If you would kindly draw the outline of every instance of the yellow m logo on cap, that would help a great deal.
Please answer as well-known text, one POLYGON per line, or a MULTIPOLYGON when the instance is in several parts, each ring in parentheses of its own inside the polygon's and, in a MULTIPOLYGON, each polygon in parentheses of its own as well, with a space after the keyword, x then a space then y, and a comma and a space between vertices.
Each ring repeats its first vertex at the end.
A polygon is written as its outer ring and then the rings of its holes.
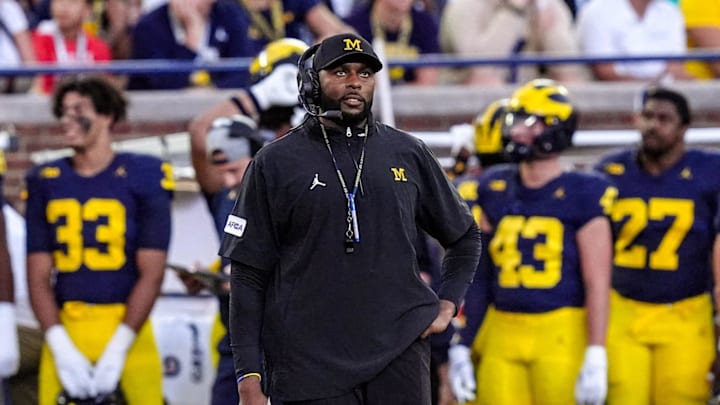
POLYGON ((346 51, 353 51, 363 52, 362 48, 361 47, 361 41, 358 39, 354 39, 346 38, 348 39, 343 39, 345 46, 343 50, 346 51))

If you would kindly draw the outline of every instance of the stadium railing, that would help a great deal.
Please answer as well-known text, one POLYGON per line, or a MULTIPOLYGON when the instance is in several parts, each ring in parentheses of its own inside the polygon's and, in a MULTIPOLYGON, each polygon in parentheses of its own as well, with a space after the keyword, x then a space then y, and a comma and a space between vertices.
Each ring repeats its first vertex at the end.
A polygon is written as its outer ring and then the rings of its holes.
MULTIPOLYGON (((413 59, 400 58, 388 60, 387 64, 391 67, 401 66, 410 68, 430 66, 447 67, 465 67, 483 65, 503 65, 510 66, 566 64, 585 64, 619 62, 639 62, 663 60, 668 61, 711 61, 720 60, 720 51, 690 51, 684 54, 655 54, 624 56, 574 56, 552 55, 521 55, 498 58, 476 57, 463 57, 447 54, 426 54, 413 59)), ((203 70, 210 72, 249 69, 252 58, 225 58, 214 62, 184 61, 160 59, 150 60, 125 60, 88 64, 61 65, 53 63, 38 63, 15 67, 0 66, 0 76, 23 76, 41 74, 65 74, 98 72, 120 74, 147 73, 158 75, 203 70)))

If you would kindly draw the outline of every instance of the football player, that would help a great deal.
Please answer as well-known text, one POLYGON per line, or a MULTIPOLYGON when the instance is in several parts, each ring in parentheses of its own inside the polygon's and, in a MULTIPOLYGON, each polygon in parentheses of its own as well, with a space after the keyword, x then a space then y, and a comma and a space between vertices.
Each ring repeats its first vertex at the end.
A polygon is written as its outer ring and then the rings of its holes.
MULTIPOLYGON (((510 98, 504 98, 492 102, 474 119, 463 145, 454 153, 455 163, 452 170, 454 175, 459 176, 453 180, 460 195, 468 205, 476 221, 480 226, 482 211, 478 199, 478 186, 479 176, 483 170, 497 164, 511 162, 504 149, 507 140, 502 138, 502 129, 510 98), (470 169, 469 164, 472 148, 480 166, 470 169)), ((476 386, 474 371, 479 363, 481 355, 479 351, 480 344, 475 345, 476 350, 470 351, 476 336, 484 335, 484 330, 479 330, 485 315, 490 298, 492 281, 490 271, 480 271, 475 275, 473 292, 465 297, 458 327, 455 333, 453 351, 456 361, 449 364, 447 377, 453 393, 458 400, 465 401, 474 398, 476 386), (472 359, 472 363, 468 362, 468 354, 472 359)), ((487 260, 487 253, 481 257, 481 262, 487 260)), ((456 126, 459 133, 464 129, 456 126)))
POLYGON ((466 296, 465 309, 469 331, 459 343, 450 348, 450 376, 454 392, 459 401, 493 405, 563 403, 602 404, 607 390, 605 336, 607 320, 612 241, 608 215, 616 192, 607 181, 596 175, 566 171, 560 161, 560 153, 571 145, 577 115, 566 88, 549 79, 536 79, 517 89, 510 99, 503 120, 502 134, 506 152, 514 164, 495 165, 480 175, 476 192, 477 202, 482 210, 480 223, 484 236, 484 256, 474 282, 466 296), (481 354, 482 358, 476 370, 471 361, 471 350, 481 354), (492 278, 492 291, 488 292, 483 279, 492 278), (485 317, 485 310, 491 302, 492 307, 485 317))
POLYGON ((174 187, 171 165, 156 158, 138 154, 114 152, 111 146, 111 127, 126 115, 126 101, 119 90, 102 78, 86 77, 63 82, 53 95, 53 112, 63 127, 63 143, 74 151, 71 156, 36 166, 26 175, 27 195, 27 271, 30 300, 35 314, 45 334, 39 374, 39 404, 54 405, 63 389, 71 398, 82 399, 110 393, 121 388, 129 405, 163 404, 161 363, 148 316, 160 291, 170 235, 171 191, 174 187))
MULTIPOLYGON (((498 163, 503 163, 507 161, 503 150, 504 146, 501 135, 502 121, 504 117, 509 99, 504 98, 492 102, 478 115, 474 119, 470 127, 466 124, 451 127, 450 133, 454 133, 456 143, 453 147, 452 153, 454 160, 451 175, 457 177, 464 175, 469 168, 468 165, 473 154, 472 149, 479 162, 480 168, 485 168, 498 163)), ((473 175, 478 173, 468 173, 473 175)))
POLYGON ((717 236, 719 207, 720 183, 717 171, 720 166, 720 154, 709 150, 688 149, 684 137, 691 122, 690 106, 684 95, 668 88, 653 87, 644 92, 640 109, 635 122, 641 136, 640 146, 608 155, 597 164, 596 169, 606 175, 617 187, 619 194, 611 216, 615 234, 610 323, 608 333, 609 377, 610 386, 608 401, 613 404, 705 404, 710 395, 708 374, 715 355, 711 288, 712 274, 711 257, 716 269, 715 304, 720 296, 717 280, 720 261, 720 240, 717 236))
MULTIPOLYGON (((250 69, 252 84, 249 88, 240 90, 229 99, 199 114, 190 124, 192 162, 200 188, 206 200, 219 236, 224 234, 224 227, 235 200, 235 190, 240 183, 251 159, 263 144, 285 134, 291 127, 291 121, 298 104, 297 75, 297 61, 308 47, 304 42, 290 37, 270 42, 252 62, 250 69)), ((219 357, 218 370, 212 393, 212 405, 237 404, 239 400, 232 354, 229 344, 229 336, 224 332, 217 346, 219 357)), ((225 330, 228 326, 229 289, 220 295, 220 317, 225 330)))
MULTIPOLYGON (((9 403, 9 398, 5 398, 7 391, 7 378, 13 375, 17 372, 20 360, 18 336, 15 320, 14 295, 14 281, 11 267, 7 241, 4 215, 0 212, 0 336, 0 404, 9 403)), ((3 151, 0 151, 0 210, 4 204, 3 187, 3 179, 6 167, 3 151)))

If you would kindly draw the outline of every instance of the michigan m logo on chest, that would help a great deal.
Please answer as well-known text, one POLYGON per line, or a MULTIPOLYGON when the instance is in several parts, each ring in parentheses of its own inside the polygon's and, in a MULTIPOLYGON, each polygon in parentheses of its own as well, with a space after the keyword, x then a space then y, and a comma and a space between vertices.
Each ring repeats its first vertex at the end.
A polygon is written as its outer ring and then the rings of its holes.
POLYGON ((391 171, 392 171, 394 177, 394 181, 399 182, 407 182, 408 180, 406 176, 405 168, 401 168, 391 167, 391 171))

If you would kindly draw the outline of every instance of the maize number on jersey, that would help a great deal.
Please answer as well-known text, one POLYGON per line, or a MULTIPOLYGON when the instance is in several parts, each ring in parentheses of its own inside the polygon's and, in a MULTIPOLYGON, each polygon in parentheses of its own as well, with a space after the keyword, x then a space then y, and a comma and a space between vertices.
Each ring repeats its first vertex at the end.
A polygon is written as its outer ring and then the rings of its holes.
POLYGON ((125 251, 126 213, 125 208, 119 201, 112 199, 93 198, 82 204, 74 199, 63 199, 51 200, 47 207, 47 218, 50 223, 59 224, 56 228, 56 234, 57 242, 65 245, 67 250, 56 250, 53 254, 55 265, 58 271, 67 272, 77 271, 83 264, 91 270, 106 271, 119 270, 126 262, 125 251), (100 249, 96 247, 87 247, 83 237, 83 227, 86 222, 97 222, 104 218, 107 223, 97 223, 95 233, 95 239, 98 243, 105 244, 105 249, 100 249))
POLYGON ((517 288, 521 286, 528 288, 552 288, 561 280, 562 253, 564 228, 562 223, 559 219, 551 217, 526 217, 511 215, 503 217, 489 246, 489 251, 493 262, 501 268, 498 277, 499 286, 505 288, 517 288), (522 262, 522 253, 518 248, 518 238, 533 239, 539 241, 533 245, 532 258, 543 263, 542 270, 522 262))
POLYGON ((612 209, 612 221, 616 223, 627 218, 616 239, 614 249, 614 261, 617 266, 642 269, 649 263, 649 269, 671 271, 677 270, 679 262, 677 251, 694 222, 694 201, 682 199, 658 198, 651 198, 647 203, 639 198, 618 199, 612 209), (674 220, 663 236, 657 248, 648 255, 648 247, 633 243, 636 238, 648 225, 649 221, 661 221, 668 217, 674 217, 674 220))

